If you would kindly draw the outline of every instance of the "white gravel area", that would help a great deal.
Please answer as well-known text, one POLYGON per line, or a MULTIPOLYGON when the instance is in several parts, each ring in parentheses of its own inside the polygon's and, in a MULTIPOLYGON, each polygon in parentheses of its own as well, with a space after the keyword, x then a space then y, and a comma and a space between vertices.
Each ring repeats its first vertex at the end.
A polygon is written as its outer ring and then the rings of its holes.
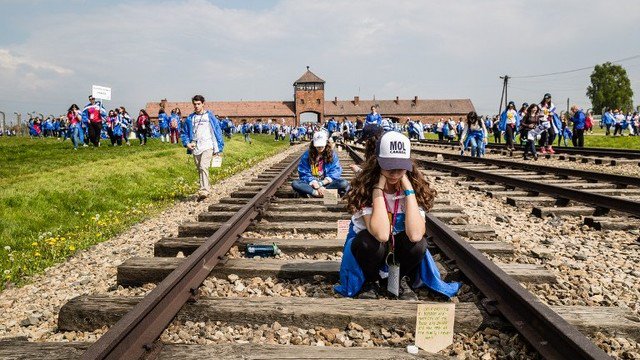
POLYGON ((200 202, 190 199, 177 203, 157 216, 135 225, 120 235, 83 251, 79 251, 65 262, 49 268, 43 273, 30 279, 30 283, 19 288, 9 288, 0 293, 0 307, 3 321, 0 325, 0 338, 23 336, 32 341, 94 341, 104 330, 91 333, 57 333, 57 315, 61 306, 74 297, 87 294, 140 295, 151 290, 155 285, 149 285, 136 289, 125 289, 115 286, 117 265, 134 256, 153 256, 153 244, 163 237, 176 236, 179 224, 196 220, 197 214, 207 211, 207 207, 234 191, 238 185, 254 178, 272 165, 307 146, 303 144, 288 149, 248 169, 214 185, 210 198, 200 202))
MULTIPOLYGON (((573 169, 629 176, 640 177, 640 167, 637 163, 626 163, 613 166, 605 164, 596 164, 592 162, 588 163, 574 162, 566 160, 554 159, 547 159, 540 155, 538 161, 530 160, 526 161, 522 159, 521 153, 514 153, 513 157, 497 154, 487 152, 485 157, 519 162, 530 163, 563 168, 568 169, 573 169)), ((449 147, 431 146, 424 146, 422 145, 415 148, 445 153, 460 154, 460 150, 453 150, 449 147)))
MULTIPOLYGON (((548 305, 617 306, 630 309, 636 317, 640 312, 640 252, 640 242, 636 231, 596 231, 584 225, 582 218, 569 216, 541 219, 530 214, 531 208, 517 208, 506 204, 501 200, 488 197, 482 192, 469 191, 456 184, 461 178, 447 177, 437 180, 430 176, 440 195, 463 207, 470 224, 487 224, 497 232, 496 240, 512 244, 516 251, 510 262, 540 264, 554 273, 558 280, 557 284, 523 285, 548 305), (463 191, 446 191, 457 187, 463 191)), ((640 359, 640 344, 630 339, 609 337, 605 334, 599 334, 593 338, 597 344, 615 358, 640 359)), ((504 257, 499 257, 500 261, 506 261, 504 257)))

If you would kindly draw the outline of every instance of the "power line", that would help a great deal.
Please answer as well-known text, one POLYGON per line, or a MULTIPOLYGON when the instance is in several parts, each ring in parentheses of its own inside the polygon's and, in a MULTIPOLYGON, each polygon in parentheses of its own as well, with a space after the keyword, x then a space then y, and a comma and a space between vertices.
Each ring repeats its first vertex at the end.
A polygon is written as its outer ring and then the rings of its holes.
MULTIPOLYGON (((595 66, 588 66, 590 67, 586 67, 570 70, 562 71, 550 73, 534 75, 520 76, 513 76, 510 78, 517 78, 521 79, 526 78, 533 78, 550 76, 563 74, 575 72, 592 69, 595 66)), ((630 60, 638 58, 640 58, 640 54, 617 60, 611 61, 612 63, 616 63, 630 60)))

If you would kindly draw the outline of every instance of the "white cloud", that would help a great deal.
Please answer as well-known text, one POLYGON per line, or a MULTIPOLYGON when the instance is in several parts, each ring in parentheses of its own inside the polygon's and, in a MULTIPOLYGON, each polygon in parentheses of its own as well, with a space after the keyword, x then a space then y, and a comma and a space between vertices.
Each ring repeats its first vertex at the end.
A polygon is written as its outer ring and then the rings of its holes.
MULTIPOLYGON (((614 7, 609 3, 573 0, 559 3, 550 0, 518 2, 503 0, 439 2, 433 1, 365 1, 329 2, 284 0, 265 10, 223 8, 204 0, 153 2, 149 1, 78 7, 77 12, 56 12, 54 6, 46 16, 38 15, 27 23, 56 23, 45 28, 34 28, 24 42, 0 48, 0 81, 17 85, 11 89, 0 89, 0 100, 10 98, 20 101, 30 100, 35 86, 48 101, 61 103, 58 108, 42 109, 50 112, 86 98, 91 84, 112 85, 115 105, 121 103, 129 108, 141 108, 145 102, 166 98, 173 100, 188 99, 196 91, 217 99, 291 99, 291 84, 303 71, 306 64, 327 81, 327 97, 352 98, 361 89, 361 97, 389 98, 418 96, 422 98, 470 97, 480 111, 495 111, 500 93, 499 74, 523 75, 569 69, 638 53, 630 44, 640 35, 640 4, 633 0, 616 1, 614 7), (602 17, 616 18, 611 26, 602 26, 602 17), (87 11, 97 16, 83 16, 87 11)), ((557 98, 569 97, 585 103, 583 83, 589 77, 587 71, 572 78, 548 78, 538 82, 513 81, 515 101, 536 99, 549 90, 557 98)), ((637 66, 629 71, 633 84, 640 71, 637 66)))
POLYGON ((50 63, 46 61, 36 59, 26 56, 14 55, 9 50, 0 48, 0 66, 11 71, 16 71, 20 67, 24 66, 32 70, 47 72, 52 72, 58 75, 69 75, 73 74, 73 70, 50 63))

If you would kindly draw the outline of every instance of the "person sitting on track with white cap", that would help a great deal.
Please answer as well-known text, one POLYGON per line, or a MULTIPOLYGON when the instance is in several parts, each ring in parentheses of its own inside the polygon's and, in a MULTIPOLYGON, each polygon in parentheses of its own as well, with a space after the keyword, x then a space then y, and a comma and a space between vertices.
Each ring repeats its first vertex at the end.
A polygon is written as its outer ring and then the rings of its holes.
POLYGON ((417 300, 417 296, 412 289, 425 285, 432 290, 450 297, 456 294, 460 287, 459 283, 447 283, 441 280, 435 263, 427 249, 427 242, 425 238, 425 212, 432 207, 436 192, 429 185, 410 157, 410 140, 400 132, 390 131, 383 134, 376 143, 376 152, 366 159, 359 174, 352 182, 352 187, 346 196, 349 212, 353 214, 343 251, 340 273, 340 284, 333 287, 336 292, 346 297, 375 298, 379 295, 380 281, 387 279, 387 290, 401 299, 417 300))
POLYGON ((349 182, 341 178, 342 170, 337 154, 333 151, 333 147, 328 142, 328 133, 323 130, 314 133, 313 138, 308 150, 303 154, 299 163, 298 168, 299 179, 292 182, 292 186, 294 190, 303 196, 324 197, 325 189, 337 189, 340 196, 345 194, 349 186, 349 182))

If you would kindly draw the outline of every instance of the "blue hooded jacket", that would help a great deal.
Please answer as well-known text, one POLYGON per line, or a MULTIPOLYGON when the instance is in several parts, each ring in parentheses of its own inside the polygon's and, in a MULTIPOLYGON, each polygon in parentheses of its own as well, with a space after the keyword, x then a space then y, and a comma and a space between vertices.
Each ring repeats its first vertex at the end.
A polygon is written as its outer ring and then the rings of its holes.
MULTIPOLYGON (((192 112, 187 118, 185 122, 180 124, 181 134, 181 140, 184 147, 195 139, 193 124, 193 119, 196 114, 192 112)), ((224 146, 224 141, 221 129, 219 124, 219 120, 215 116, 212 111, 208 111, 204 112, 208 115, 210 122, 211 128, 213 132, 213 136, 217 142, 219 152, 222 153, 224 146)))
MULTIPOLYGON (((354 297, 359 293, 365 281, 365 276, 356 259, 351 251, 351 245, 356 236, 354 229, 353 222, 351 222, 344 247, 340 270, 340 284, 334 286, 334 291, 346 297, 354 297)), ((414 288, 425 286, 432 290, 449 297, 455 296, 461 287, 461 283, 448 283, 441 280, 440 274, 435 262, 428 250, 427 250, 417 270, 416 283, 412 284, 414 288)))
MULTIPOLYGON (((507 111, 506 109, 505 111, 503 111, 500 117, 500 121, 498 125, 498 129, 501 131, 506 131, 507 111)), ((515 129, 516 133, 517 133, 520 127, 520 123, 521 119, 519 114, 516 110, 515 119, 515 129)))
MULTIPOLYGON (((309 162, 309 150, 307 150, 302 156, 298 166, 299 179, 304 182, 308 184, 315 180, 321 181, 323 178, 319 178, 313 175, 311 169, 309 162)), ((334 150, 332 162, 323 164, 324 178, 330 178, 332 181, 341 180, 342 169, 339 161, 338 156, 334 150)))

